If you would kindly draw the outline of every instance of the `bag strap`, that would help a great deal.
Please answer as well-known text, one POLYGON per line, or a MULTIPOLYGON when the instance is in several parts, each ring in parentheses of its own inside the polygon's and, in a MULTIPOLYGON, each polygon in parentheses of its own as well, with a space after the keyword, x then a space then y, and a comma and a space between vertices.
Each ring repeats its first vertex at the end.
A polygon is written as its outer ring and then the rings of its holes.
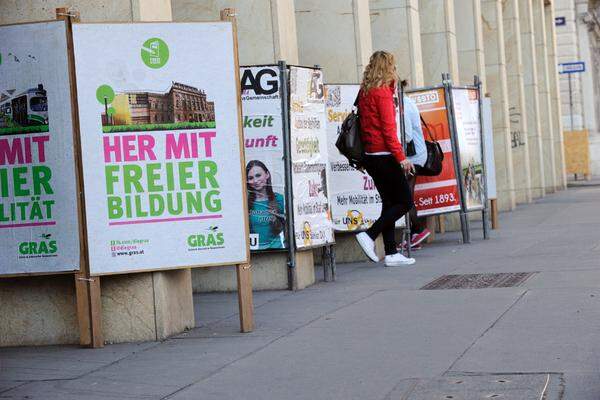
POLYGON ((432 135, 430 129, 428 125, 423 118, 422 115, 419 114, 422 125, 424 126, 429 136, 430 141, 435 142, 437 142, 433 136, 432 135))
POLYGON ((361 90, 360 88, 357 94, 356 98, 353 105, 354 107, 358 108, 358 105, 361 92, 362 88, 361 90))

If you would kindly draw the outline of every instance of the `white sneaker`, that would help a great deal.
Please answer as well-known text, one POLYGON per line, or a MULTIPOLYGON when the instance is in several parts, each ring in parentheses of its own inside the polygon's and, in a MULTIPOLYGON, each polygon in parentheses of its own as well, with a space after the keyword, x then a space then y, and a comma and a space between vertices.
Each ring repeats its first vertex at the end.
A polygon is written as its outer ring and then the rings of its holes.
POLYGON ((394 267, 407 265, 411 265, 415 263, 415 259, 413 258, 408 258, 403 255, 400 253, 395 253, 397 254, 390 255, 386 255, 385 258, 385 266, 388 267, 394 267))
POLYGON ((356 239, 364 252, 371 260, 375 262, 379 262, 379 259, 375 251, 375 243, 369 236, 366 232, 362 232, 355 235, 356 239))

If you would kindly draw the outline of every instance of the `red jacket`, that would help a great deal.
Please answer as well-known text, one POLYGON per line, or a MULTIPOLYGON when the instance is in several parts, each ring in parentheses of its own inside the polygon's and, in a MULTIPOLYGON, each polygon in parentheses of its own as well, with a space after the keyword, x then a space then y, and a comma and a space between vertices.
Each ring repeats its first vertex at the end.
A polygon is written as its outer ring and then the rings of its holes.
POLYGON ((394 92, 394 88, 390 86, 383 86, 381 87, 373 88, 365 95, 361 92, 358 105, 362 135, 361 135, 364 151, 368 153, 386 152, 390 152, 399 163, 406 158, 397 136, 396 112, 393 98, 394 92))

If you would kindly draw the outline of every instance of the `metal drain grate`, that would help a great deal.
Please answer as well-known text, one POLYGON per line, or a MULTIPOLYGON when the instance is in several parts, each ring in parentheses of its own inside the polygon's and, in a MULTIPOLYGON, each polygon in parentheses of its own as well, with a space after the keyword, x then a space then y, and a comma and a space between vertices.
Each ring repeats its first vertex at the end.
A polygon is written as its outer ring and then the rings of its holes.
POLYGON ((498 273, 476 274, 446 275, 440 277, 422 287, 421 290, 461 289, 503 288, 519 286, 536 272, 522 272, 520 273, 498 273))

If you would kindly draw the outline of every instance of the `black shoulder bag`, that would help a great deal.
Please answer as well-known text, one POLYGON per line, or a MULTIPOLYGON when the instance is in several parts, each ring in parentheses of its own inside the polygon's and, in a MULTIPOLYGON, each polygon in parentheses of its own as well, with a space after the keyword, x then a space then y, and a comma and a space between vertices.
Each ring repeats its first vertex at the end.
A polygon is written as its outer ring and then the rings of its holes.
POLYGON ((341 126, 339 135, 335 144, 340 153, 345 156, 352 167, 356 169, 361 169, 364 152, 361 140, 361 136, 360 121, 358 111, 358 102, 360 94, 360 90, 354 102, 354 108, 350 114, 346 117, 341 126))
POLYGON ((425 140, 427 151, 427 159, 425 163, 419 171, 419 175, 430 176, 436 176, 440 174, 442 170, 444 155, 442 149, 440 145, 431 134, 429 127, 421 115, 420 119, 423 126, 427 132, 430 140, 425 140))

